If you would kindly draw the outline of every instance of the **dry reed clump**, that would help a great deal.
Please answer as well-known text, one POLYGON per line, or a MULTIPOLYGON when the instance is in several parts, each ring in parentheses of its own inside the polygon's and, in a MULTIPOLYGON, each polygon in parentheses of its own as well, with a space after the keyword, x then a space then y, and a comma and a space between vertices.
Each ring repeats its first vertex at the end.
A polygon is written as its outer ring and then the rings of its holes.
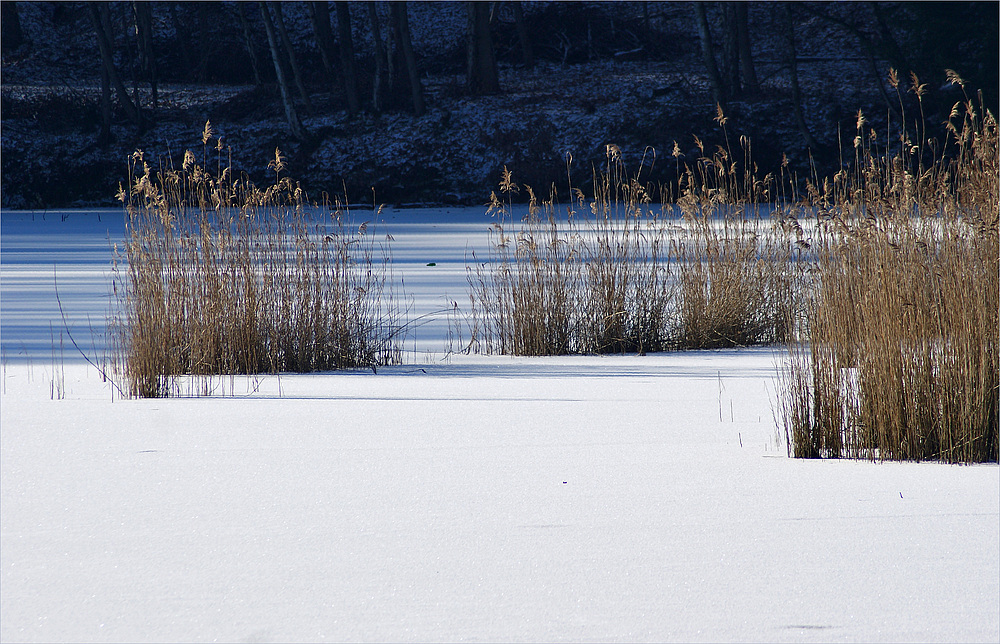
MULTIPOLYGON (((491 231, 491 256, 470 270, 472 348, 493 352, 527 355, 660 351, 670 349, 736 347, 784 341, 792 332, 798 318, 802 249, 809 247, 788 207, 780 219, 772 218, 776 193, 774 177, 756 178, 748 140, 742 139, 744 158, 741 172, 726 148, 707 158, 703 152, 694 170, 678 160, 677 198, 660 188, 661 204, 652 204, 657 190, 627 173, 618 146, 608 146, 606 169, 593 174, 594 193, 589 204, 581 191, 569 185, 573 200, 561 219, 554 196, 540 207, 531 189, 528 213, 518 226, 512 215, 511 196, 519 190, 506 167, 500 187, 504 202, 494 194, 490 213, 498 218, 491 231)), ((725 118, 719 109, 718 122, 725 128, 725 118)))
POLYGON ((347 208, 338 200, 311 205, 299 185, 282 175, 285 161, 278 150, 269 166, 275 173, 274 183, 261 190, 244 178, 235 180, 230 162, 223 167, 223 145, 215 143, 217 173, 206 171, 212 129, 206 124, 202 165, 187 151, 182 168, 162 170, 155 175, 139 151, 130 158, 130 189, 118 192, 126 212, 126 235, 121 248, 115 245, 114 292, 119 302, 117 319, 112 320, 119 356, 117 370, 130 394, 146 398, 170 395, 177 376, 301 372, 382 365, 399 359, 398 322, 388 271, 388 251, 366 223, 354 228, 347 208))
MULTIPOLYGON (((618 146, 608 146, 608 171, 593 173, 594 192, 589 218, 584 219, 590 233, 581 235, 586 271, 586 285, 583 302, 579 350, 591 353, 611 353, 661 351, 671 346, 670 314, 675 296, 665 224, 661 208, 652 206, 653 189, 640 183, 638 179, 642 166, 635 176, 628 176, 618 146)), ((584 208, 582 195, 577 193, 577 206, 584 208)))
POLYGON ((588 206, 581 190, 568 187, 574 201, 565 207, 565 220, 561 217, 554 187, 549 199, 540 204, 530 186, 528 212, 519 224, 515 224, 511 197, 520 190, 506 167, 500 185, 502 200, 494 192, 489 213, 496 218, 491 228, 491 255, 468 269, 471 306, 469 348, 492 353, 523 355, 553 355, 586 352, 593 353, 662 351, 669 343, 668 314, 673 294, 663 235, 664 229, 651 209, 649 193, 635 178, 627 175, 617 146, 608 146, 607 171, 594 173, 595 196, 588 206))
MULTIPOLYGON (((705 156, 702 142, 694 137, 702 155, 694 168, 688 167, 679 175, 676 205, 681 214, 680 233, 672 238, 672 259, 675 263, 680 294, 677 313, 677 347, 691 349, 739 347, 783 342, 792 335, 800 315, 798 294, 802 277, 801 258, 809 245, 797 220, 798 206, 777 202, 777 187, 773 175, 757 177, 749 140, 741 136, 742 166, 734 161, 730 150, 720 147, 712 157, 705 156)), ((716 119, 724 129, 726 120, 720 109, 716 119)))
POLYGON ((508 201, 502 203, 494 192, 489 213, 496 218, 490 229, 491 255, 487 263, 478 264, 475 271, 467 267, 472 305, 471 344, 490 353, 525 355, 549 355, 567 353, 572 350, 573 330, 576 324, 575 300, 581 275, 577 242, 558 227, 551 201, 540 207, 533 192, 528 214, 520 230, 512 234, 508 232, 512 217, 511 196, 520 189, 513 181, 511 173, 506 168, 499 188, 508 201))
MULTIPOLYGON (((957 104, 949 123, 954 149, 942 148, 925 166, 922 151, 902 129, 899 150, 877 152, 877 136, 867 128, 859 112, 854 171, 842 172, 814 192, 817 214, 815 281, 811 288, 806 343, 792 344, 784 372, 784 429, 790 453, 798 457, 832 457, 959 462, 997 461, 998 437, 1000 266, 998 137, 995 117, 967 99, 961 124, 953 125, 961 107, 957 104)), ((913 78, 914 93, 921 97, 919 81, 913 78)))

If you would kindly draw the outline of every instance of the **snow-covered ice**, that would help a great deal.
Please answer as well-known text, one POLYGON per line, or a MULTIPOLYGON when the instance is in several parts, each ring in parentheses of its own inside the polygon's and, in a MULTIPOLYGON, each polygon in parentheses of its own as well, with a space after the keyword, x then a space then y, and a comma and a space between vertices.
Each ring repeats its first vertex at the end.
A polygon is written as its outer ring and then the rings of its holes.
MULTIPOLYGON (((436 320, 408 342, 407 364, 365 372, 216 379, 215 396, 121 401, 92 368, 71 355, 53 361, 50 321, 57 337, 61 323, 50 285, 54 266, 71 325, 104 322, 108 226, 114 216, 31 217, 23 213, 3 213, 2 246, 3 369, 0 417, 0 639, 6 641, 638 641, 1000 641, 1000 470, 995 466, 789 460, 775 424, 777 349, 525 359, 444 354, 445 321, 436 320)), ((387 212, 395 262, 417 314, 464 298, 466 249, 483 243, 488 220, 482 214, 387 212)))

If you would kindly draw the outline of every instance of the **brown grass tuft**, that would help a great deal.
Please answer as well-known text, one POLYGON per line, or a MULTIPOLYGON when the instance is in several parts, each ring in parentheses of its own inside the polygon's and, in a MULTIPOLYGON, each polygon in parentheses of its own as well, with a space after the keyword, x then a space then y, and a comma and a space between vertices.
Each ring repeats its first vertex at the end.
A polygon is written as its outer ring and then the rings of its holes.
POLYGON ((998 224, 1000 203, 997 124, 991 114, 968 109, 961 124, 950 128, 955 148, 925 165, 904 138, 898 153, 877 155, 865 142, 871 140, 859 123, 858 156, 854 173, 843 173, 816 194, 817 226, 815 280, 811 287, 807 333, 803 343, 793 343, 785 368, 784 427, 790 453, 796 456, 968 462, 995 461, 998 455, 998 433, 1000 269, 998 224))
MULTIPOLYGON (((187 151, 181 170, 165 169, 154 175, 140 151, 130 159, 130 190, 118 192, 126 211, 126 237, 121 248, 116 247, 114 290, 119 300, 118 319, 113 321, 119 354, 118 370, 132 396, 157 397, 174 393, 177 376, 316 371, 357 367, 372 368, 398 360, 397 313, 388 276, 388 250, 371 229, 359 230, 351 224, 348 208, 337 199, 311 203, 299 185, 280 174, 285 167, 279 151, 272 163, 276 181, 262 190, 244 178, 236 180, 229 164, 223 170, 219 146, 219 172, 213 176, 187 151)), ((206 146, 212 130, 207 122, 202 139, 206 146)))

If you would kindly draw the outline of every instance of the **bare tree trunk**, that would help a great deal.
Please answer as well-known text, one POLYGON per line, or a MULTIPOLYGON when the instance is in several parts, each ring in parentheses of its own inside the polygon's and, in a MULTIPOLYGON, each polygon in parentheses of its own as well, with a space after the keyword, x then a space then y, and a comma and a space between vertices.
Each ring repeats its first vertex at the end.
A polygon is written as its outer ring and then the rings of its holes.
POLYGON ((390 1, 389 23, 387 27, 386 38, 386 48, 387 70, 388 86, 389 96, 393 98, 393 102, 398 102, 398 98, 400 91, 400 74, 403 67, 401 59, 401 49, 398 40, 398 35, 395 25, 395 15, 390 1))
POLYGON ((786 57, 786 64, 789 70, 792 93, 793 109, 797 124, 807 146, 815 150, 819 147, 805 122, 803 110, 801 93, 798 78, 794 26, 795 24, 790 1, 782 3, 785 25, 783 30, 786 43, 785 53, 786 57))
POLYGON ((714 55, 711 33, 706 14, 704 2, 696 1, 693 5, 696 20, 703 59, 710 82, 713 100, 718 105, 723 105, 726 94, 714 55))
MULTIPOLYGON (((341 40, 340 53, 340 61, 343 72, 341 80, 346 99, 348 115, 352 116, 358 113, 359 108, 354 71, 353 50, 353 42, 350 30, 349 8, 345 2, 337 2, 338 20, 338 34, 341 40), (345 8, 347 12, 346 20, 341 14, 345 8), (343 27, 346 23, 346 39, 343 27)), ((332 81, 338 76, 334 63, 334 44, 333 35, 330 25, 330 15, 328 2, 324 1, 309 2, 311 17, 318 47, 327 74, 332 81)))
POLYGON ((110 22, 108 4, 101 2, 90 2, 88 5, 92 21, 94 25, 104 69, 108 76, 110 84, 114 86, 115 91, 122 106, 128 116, 137 126, 140 131, 144 130, 144 119, 140 108, 133 103, 121 78, 114 65, 111 36, 108 26, 110 22))
POLYGON ((409 30, 406 2, 396 1, 391 3, 390 7, 396 39, 401 51, 409 83, 415 116, 422 116, 425 111, 425 107, 421 82, 409 30))
POLYGON ((303 82, 293 47, 287 32, 283 18, 281 7, 281 2, 273 1, 269 3, 273 8, 275 13, 274 22, 293 74, 293 78, 299 93, 303 100, 307 110, 310 115, 314 114, 314 110, 308 93, 303 82))
POLYGON ((343 79, 349 114, 353 116, 360 112, 360 103, 358 93, 352 30, 349 4, 345 1, 336 2, 338 33, 340 44, 340 55, 343 72, 343 79))
POLYGON ((468 10, 467 55, 467 90, 474 95, 496 94, 500 92, 500 88, 490 29, 490 4, 473 0, 467 3, 468 10))
MULTIPOLYGON (((112 141, 111 129, 113 121, 113 105, 111 91, 111 81, 108 69, 104 66, 102 61, 101 69, 102 87, 102 128, 100 133, 98 142, 102 145, 106 145, 112 141)), ((109 22, 107 13, 101 12, 101 23, 105 32, 110 33, 111 28, 109 22)))
POLYGON ((332 78, 336 72, 333 63, 333 52, 334 48, 332 31, 330 25, 330 19, 328 2, 324 1, 308 2, 309 10, 317 45, 325 71, 332 78))
POLYGON ((307 139, 307 133, 295 109, 282 65, 280 52, 278 46, 278 39, 274 25, 265 2, 258 2, 259 7, 267 36, 272 59, 281 95, 287 122, 292 136, 301 142, 307 139))
POLYGON ((387 58, 381 34, 377 12, 374 2, 366 3, 373 37, 375 58, 375 69, 373 81, 373 109, 377 114, 384 109, 384 95, 386 90, 387 58))
POLYGON ((881 2, 869 2, 875 16, 879 34, 881 47, 890 63, 900 72, 909 71, 913 71, 913 67, 893 36, 888 26, 881 2))
POLYGON ((140 67, 150 85, 153 110, 158 109, 158 86, 157 71, 153 41, 152 15, 151 2, 135 0, 132 4, 137 37, 140 67))
POLYGON ((729 1, 722 3, 721 8, 723 12, 723 40, 722 44, 723 72, 723 78, 726 90, 726 98, 735 99, 740 95, 740 73, 738 40, 738 31, 736 13, 736 2, 729 1))
POLYGON ((183 60, 184 70, 193 70, 194 64, 190 54, 190 46, 186 34, 188 33, 182 24, 177 14, 177 2, 169 2, 168 5, 169 12, 174 30, 176 41, 176 47, 180 50, 183 60))
POLYGON ((752 94, 760 94, 760 85, 756 73, 751 50, 751 40, 749 34, 748 2, 736 2, 736 21, 739 50, 739 56, 743 77, 743 88, 752 94))
POLYGON ((517 0, 512 3, 515 22, 519 42, 522 54, 522 62, 525 68, 532 68, 534 64, 533 50, 524 20, 521 0, 517 0))
POLYGON ((236 3, 239 20, 241 24, 244 42, 245 47, 249 56, 256 86, 261 87, 263 83, 260 71, 259 64, 249 23, 246 17, 244 9, 245 2, 238 2, 236 3))
POLYGON ((198 61, 196 67, 198 80, 204 82, 208 75, 208 69, 211 62, 210 57, 210 30, 209 26, 211 22, 209 14, 209 4, 206 2, 196 2, 198 21, 198 61))

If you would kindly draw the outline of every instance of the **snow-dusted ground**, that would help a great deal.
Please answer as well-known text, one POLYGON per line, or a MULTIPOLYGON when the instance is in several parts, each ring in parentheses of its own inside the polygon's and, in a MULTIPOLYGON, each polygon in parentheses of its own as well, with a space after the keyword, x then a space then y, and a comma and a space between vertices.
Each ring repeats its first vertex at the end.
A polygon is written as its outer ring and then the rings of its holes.
MULTIPOLYGON (((363 372, 218 380, 215 397, 120 401, 93 369, 67 351, 53 362, 50 320, 58 343, 60 320, 51 285, 53 271, 75 334, 87 317, 99 328, 107 302, 108 226, 114 237, 118 215, 2 213, 2 404, 0 408, 0 636, 3 641, 389 641, 516 640, 999 641, 1000 622, 1000 479, 998 467, 787 459, 774 419, 778 354, 770 349, 607 357, 521 358, 445 355, 445 320, 422 326, 408 342, 407 365, 363 372)), ((488 219, 469 211, 387 211, 396 265, 416 315, 465 298, 465 250, 483 244, 488 219)))

